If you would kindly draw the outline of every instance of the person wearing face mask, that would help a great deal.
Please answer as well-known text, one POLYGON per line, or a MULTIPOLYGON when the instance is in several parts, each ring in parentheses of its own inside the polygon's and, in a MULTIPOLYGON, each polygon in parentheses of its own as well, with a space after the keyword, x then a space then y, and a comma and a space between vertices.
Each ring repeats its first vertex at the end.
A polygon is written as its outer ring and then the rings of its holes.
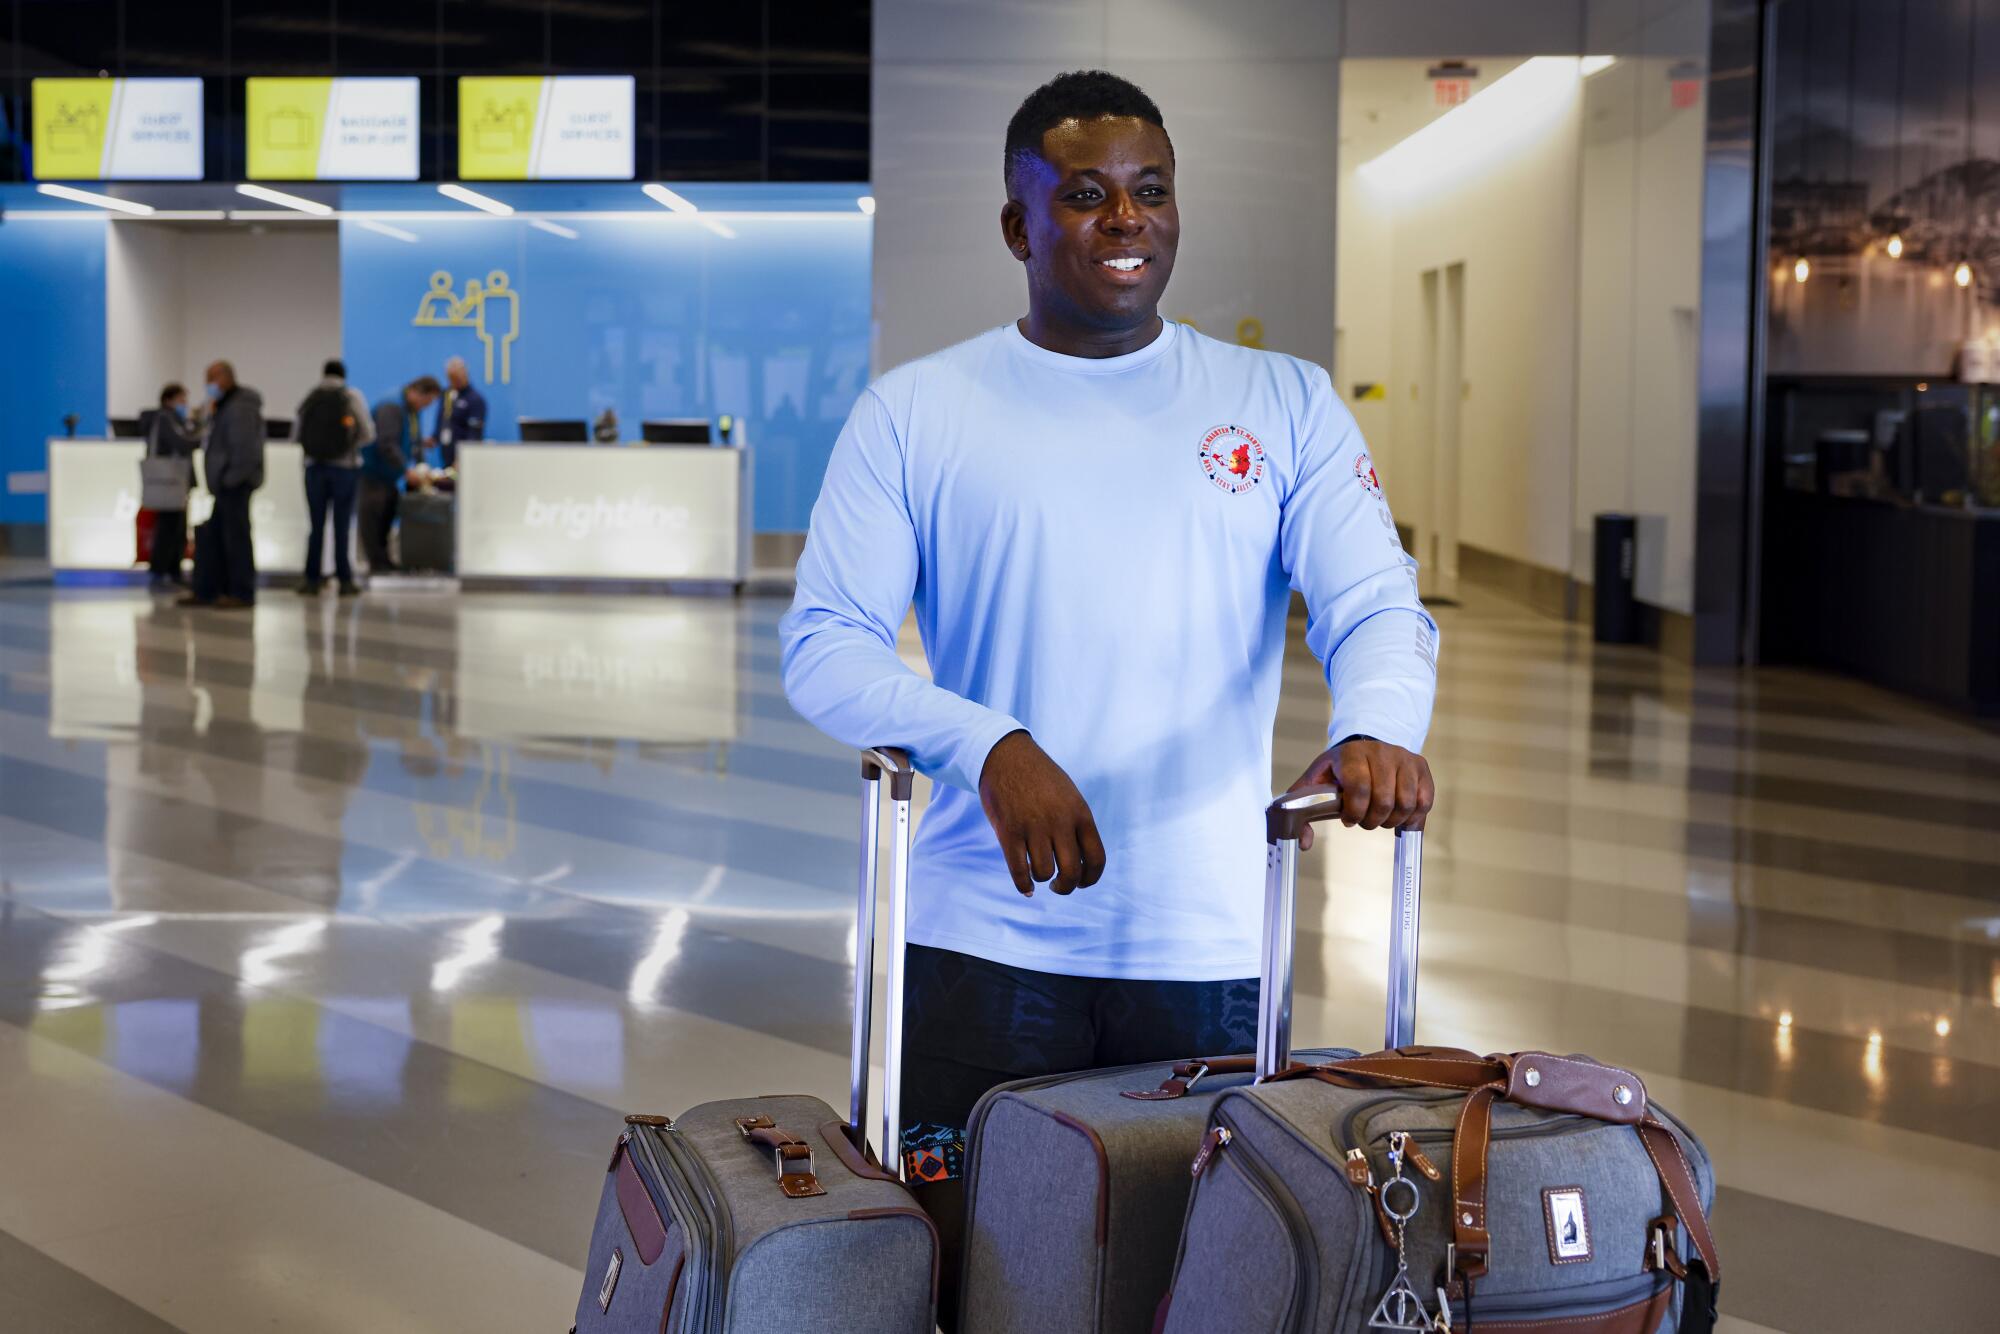
POLYGON ((192 458, 200 442, 200 432, 190 423, 187 391, 180 383, 168 383, 160 391, 158 407, 141 414, 141 430, 146 442, 147 464, 178 482, 178 504, 172 504, 172 488, 163 482, 156 487, 142 475, 142 488, 155 516, 154 537, 149 563, 151 588, 156 592, 187 584, 181 566, 186 545, 187 496, 197 482, 192 458), (171 469, 158 466, 157 460, 177 461, 180 467, 171 469))
POLYGON ((212 407, 203 460, 204 479, 216 502, 205 537, 198 532, 195 578, 191 593, 180 604, 236 608, 254 606, 256 585, 250 514, 251 496, 264 480, 265 427, 261 395, 253 388, 239 384, 230 362, 217 360, 206 369, 206 390, 212 407), (204 539, 213 547, 212 557, 204 560, 204 539))

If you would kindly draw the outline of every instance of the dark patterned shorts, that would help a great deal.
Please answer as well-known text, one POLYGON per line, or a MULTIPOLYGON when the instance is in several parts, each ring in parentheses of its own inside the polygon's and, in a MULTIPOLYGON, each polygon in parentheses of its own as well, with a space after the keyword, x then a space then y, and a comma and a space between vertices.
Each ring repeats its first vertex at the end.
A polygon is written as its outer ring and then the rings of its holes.
POLYGON ((901 1147, 908 1180, 933 1182, 961 1175, 965 1128, 973 1106, 990 1087, 1010 1080, 1101 1067, 1254 1050, 1259 987, 1255 978, 1212 982, 1103 979, 1037 972, 933 947, 910 945, 907 959, 901 1147))

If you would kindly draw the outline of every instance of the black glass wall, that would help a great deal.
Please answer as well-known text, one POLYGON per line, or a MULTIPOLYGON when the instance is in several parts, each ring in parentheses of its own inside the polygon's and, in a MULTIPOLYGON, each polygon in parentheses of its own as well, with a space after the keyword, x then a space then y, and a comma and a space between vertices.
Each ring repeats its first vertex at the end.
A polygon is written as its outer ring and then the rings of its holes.
POLYGON ((28 179, 29 81, 45 76, 199 76, 206 79, 206 167, 210 180, 243 176, 243 78, 258 75, 415 75, 421 79, 426 130, 419 171, 428 180, 455 176, 456 77, 469 74, 632 74, 637 86, 637 172, 642 179, 867 180, 868 172, 870 0, 740 0, 700 5, 661 0, 0 0, 0 180, 28 179))

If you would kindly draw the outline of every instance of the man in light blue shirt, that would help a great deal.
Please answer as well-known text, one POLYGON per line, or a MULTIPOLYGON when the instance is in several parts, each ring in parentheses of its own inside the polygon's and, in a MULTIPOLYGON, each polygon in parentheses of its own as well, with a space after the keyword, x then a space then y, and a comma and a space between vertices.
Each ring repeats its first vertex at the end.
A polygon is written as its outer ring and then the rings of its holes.
POLYGON ((1434 792, 1421 750, 1434 697, 1437 639, 1363 441, 1323 369, 1288 356, 1219 343, 1156 315, 1179 239, 1171 146, 1154 103, 1115 75, 1065 74, 1029 97, 1009 126, 1002 235, 1029 279, 1027 316, 885 375, 861 396, 832 454, 783 630, 786 692, 801 715, 849 746, 904 746, 937 786, 917 838, 911 909, 903 1158, 948 1238, 965 1115, 982 1090, 1004 1078, 1252 1047, 1264 868, 1262 821, 1292 588, 1305 597, 1308 647, 1324 663, 1333 703, 1328 746, 1298 782, 1341 784, 1350 825, 1421 828, 1434 792), (932 672, 927 681, 897 659, 896 633, 912 601, 932 672))

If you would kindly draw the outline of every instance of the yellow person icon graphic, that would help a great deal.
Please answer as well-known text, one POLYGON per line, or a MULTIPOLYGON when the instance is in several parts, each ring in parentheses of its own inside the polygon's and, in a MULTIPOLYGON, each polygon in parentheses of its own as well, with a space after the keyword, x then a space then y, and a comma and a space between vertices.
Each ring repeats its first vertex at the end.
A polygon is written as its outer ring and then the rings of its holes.
POLYGON ((526 101, 516 99, 507 103, 489 100, 484 103, 475 119, 475 142, 482 153, 512 153, 518 150, 532 127, 532 117, 526 101))
POLYGON ((102 143, 101 112, 93 105, 74 108, 65 103, 59 103, 47 130, 51 146, 64 153, 93 150, 102 143))
POLYGON ((499 346, 500 364, 499 384, 511 384, 511 348, 520 331, 520 299, 505 270, 490 270, 483 284, 479 278, 467 279, 462 293, 454 290, 452 273, 441 269, 430 275, 428 288, 421 297, 412 324, 417 327, 473 328, 484 349, 484 380, 494 382, 494 345, 499 346))
POLYGON ((458 299, 452 287, 453 279, 449 271, 437 270, 430 276, 428 289, 421 299, 413 325, 421 327, 462 325, 467 322, 456 317, 458 299))
POLYGON ((519 332, 519 295, 510 287, 508 276, 503 270, 490 271, 476 311, 477 334, 485 349, 485 377, 490 383, 493 378, 493 356, 495 339, 499 341, 501 353, 501 384, 511 383, 511 346, 519 332))

